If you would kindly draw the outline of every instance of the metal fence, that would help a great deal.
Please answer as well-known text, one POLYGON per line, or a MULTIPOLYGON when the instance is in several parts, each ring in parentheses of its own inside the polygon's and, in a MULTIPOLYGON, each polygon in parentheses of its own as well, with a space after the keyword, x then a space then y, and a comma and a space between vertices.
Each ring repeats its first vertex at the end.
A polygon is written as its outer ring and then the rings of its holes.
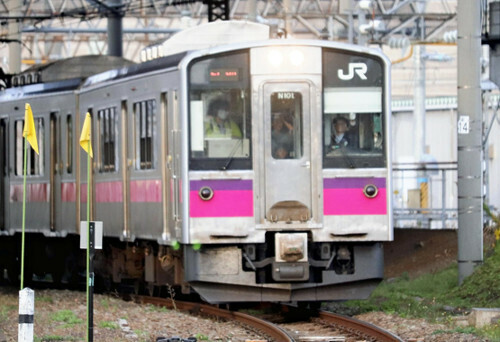
POLYGON ((429 162, 427 163, 393 163, 393 193, 394 227, 399 228, 456 229, 458 225, 457 194, 457 162, 429 162))

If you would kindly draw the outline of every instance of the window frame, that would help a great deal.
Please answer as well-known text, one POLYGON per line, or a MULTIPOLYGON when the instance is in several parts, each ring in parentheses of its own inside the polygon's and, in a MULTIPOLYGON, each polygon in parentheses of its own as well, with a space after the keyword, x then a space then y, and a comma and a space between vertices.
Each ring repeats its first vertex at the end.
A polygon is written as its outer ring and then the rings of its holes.
POLYGON ((189 170, 204 170, 208 171, 229 169, 234 170, 250 170, 253 168, 252 131, 251 93, 250 72, 250 53, 249 49, 235 50, 237 51, 226 52, 194 59, 190 62, 187 68, 188 90, 188 136, 189 170), (221 158, 217 157, 193 156, 191 135, 192 133, 191 122, 192 112, 191 105, 192 101, 196 101, 194 93, 198 92, 196 95, 201 97, 203 94, 231 92, 229 91, 240 91, 242 100, 241 105, 246 114, 241 116, 247 119, 240 128, 244 139, 249 140, 249 152, 247 157, 235 157, 230 155, 221 158), (222 61, 224 61, 223 67, 231 69, 238 69, 239 73, 239 80, 231 77, 224 81, 218 80, 214 80, 210 81, 209 70, 220 70, 222 61), (198 72, 193 72, 193 68, 200 63, 205 63, 210 64, 211 58, 215 66, 211 65, 205 69, 206 73, 200 77, 198 72), (228 61, 226 58, 235 56, 234 61, 228 61), (197 80, 192 79, 196 74, 197 80), (203 77, 206 78, 201 81, 199 79, 203 77))
POLYGON ((97 110, 97 130, 99 158, 98 167, 99 173, 113 173, 119 171, 117 156, 118 117, 117 113, 117 109, 116 105, 111 107, 108 107, 97 110))
MULTIPOLYGON (((39 153, 38 155, 28 143, 26 162, 26 176, 44 176, 45 172, 44 157, 44 146, 45 128, 44 117, 34 117, 35 128, 39 153)), ((26 140, 23 136, 24 126, 25 121, 23 117, 22 119, 17 119, 13 121, 14 129, 14 164, 15 166, 13 171, 15 176, 24 177, 24 153, 26 140)))
POLYGON ((322 128, 323 168, 374 168, 387 167, 387 152, 388 136, 391 132, 386 132, 386 120, 387 110, 385 100, 387 88, 385 76, 385 65, 382 59, 378 56, 340 50, 332 48, 324 48, 322 52, 322 82, 323 86, 322 95, 323 111, 321 120, 322 128), (331 137, 331 125, 328 130, 326 116, 331 114, 331 120, 336 114, 349 118, 349 113, 325 113, 326 91, 327 87, 328 89, 341 88, 352 89, 375 88, 380 88, 380 99, 381 107, 379 112, 360 112, 356 115, 372 115, 372 124, 375 124, 374 116, 380 113, 380 125, 383 140, 381 149, 377 149, 377 153, 352 153, 347 149, 342 149, 338 155, 327 155, 330 151, 326 148, 331 144, 326 139, 329 131, 331 137), (344 81, 342 85, 336 84, 337 72, 341 69, 338 64, 333 66, 326 62, 328 53, 338 54, 334 60, 341 62, 358 63, 361 61, 368 65, 366 75, 366 80, 362 80, 360 77, 354 76, 352 80, 344 81))

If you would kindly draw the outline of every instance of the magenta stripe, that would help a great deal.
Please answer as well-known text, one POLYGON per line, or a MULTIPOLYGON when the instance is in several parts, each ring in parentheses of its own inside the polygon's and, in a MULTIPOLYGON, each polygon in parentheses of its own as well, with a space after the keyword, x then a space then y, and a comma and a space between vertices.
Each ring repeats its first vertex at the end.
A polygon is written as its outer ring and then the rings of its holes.
MULTIPOLYGON (((49 194, 48 192, 49 184, 45 183, 34 183, 32 184, 26 184, 26 202, 49 202, 49 194)), ((10 202, 23 202, 23 184, 15 184, 10 186, 10 202)))
POLYGON ((387 206, 386 189, 382 187, 375 198, 367 198, 364 194, 362 189, 324 189, 324 215, 383 215, 387 214, 387 206))
POLYGON ((325 178, 323 182, 324 184, 324 189, 336 189, 359 188, 363 189, 366 185, 371 184, 376 186, 379 188, 386 188, 386 178, 378 178, 372 177, 360 178, 342 177, 339 178, 325 178))
POLYGON ((72 182, 63 183, 65 182, 61 183, 61 201, 64 202, 75 202, 76 200, 76 183, 72 182))
POLYGON ((130 194, 131 202, 162 202, 161 187, 161 180, 135 180, 130 182, 130 194))
POLYGON ((112 182, 102 182, 96 183, 95 187, 96 201, 98 203, 118 202, 122 202, 123 198, 122 183, 121 181, 114 181, 112 182))
POLYGON ((190 217, 249 217, 253 216, 253 191, 248 190, 220 191, 214 191, 214 195, 211 200, 205 201, 200 198, 197 191, 190 191, 190 217))

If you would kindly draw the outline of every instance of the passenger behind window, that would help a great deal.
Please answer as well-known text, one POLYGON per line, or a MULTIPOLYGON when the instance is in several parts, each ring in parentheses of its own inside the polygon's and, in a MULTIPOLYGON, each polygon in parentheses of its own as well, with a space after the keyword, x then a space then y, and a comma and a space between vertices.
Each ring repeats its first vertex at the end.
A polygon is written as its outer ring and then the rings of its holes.
POLYGON ((291 158, 290 152, 292 151, 293 145, 293 125, 286 120, 284 113, 276 113, 272 115, 272 129, 271 138, 272 154, 273 158, 280 159, 291 158))
POLYGON ((230 110, 229 102, 223 99, 216 99, 210 103, 208 110, 207 122, 205 124, 205 136, 208 138, 242 138, 242 134, 240 129, 237 123, 232 120, 229 116, 230 110))

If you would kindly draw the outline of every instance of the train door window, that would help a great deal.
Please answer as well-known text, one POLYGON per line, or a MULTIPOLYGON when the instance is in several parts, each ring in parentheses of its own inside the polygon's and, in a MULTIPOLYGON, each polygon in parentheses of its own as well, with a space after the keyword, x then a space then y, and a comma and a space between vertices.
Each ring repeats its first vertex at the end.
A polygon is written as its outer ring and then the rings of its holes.
POLYGON ((135 103, 133 104, 134 114, 135 140, 136 169, 141 170, 154 169, 154 129, 156 126, 156 100, 148 100, 135 103))
MULTIPOLYGON (((39 155, 32 148, 28 147, 26 157, 26 175, 44 175, 44 144, 43 146, 44 138, 44 125, 43 118, 34 118, 35 128, 38 143, 39 155)), ((24 124, 24 120, 17 120, 14 122, 15 138, 15 175, 24 176, 23 164, 24 166, 24 159, 25 139, 23 136, 24 124)))
POLYGON ((99 141, 99 168, 100 172, 112 172, 116 171, 116 111, 115 107, 103 109, 98 111, 98 127, 97 125, 99 141))
POLYGON ((73 169, 72 167, 73 149, 73 127, 72 116, 73 115, 69 114, 66 117, 66 166, 65 166, 67 174, 71 174, 73 169))
POLYGON ((248 50, 243 50, 235 53, 218 55, 194 60, 189 68, 189 99, 190 169, 199 170, 230 169, 250 169, 252 165, 250 144, 251 138, 249 63, 248 50))
POLYGON ((303 154, 302 121, 302 94, 297 92, 276 92, 271 94, 271 123, 271 154, 274 159, 300 159, 303 154))
POLYGON ((385 84, 383 62, 375 57, 368 57, 364 55, 343 53, 332 49, 325 49, 323 55, 323 140, 324 160, 323 164, 325 168, 349 168, 384 167, 386 162, 385 150, 384 113, 385 109, 383 103, 385 84))

